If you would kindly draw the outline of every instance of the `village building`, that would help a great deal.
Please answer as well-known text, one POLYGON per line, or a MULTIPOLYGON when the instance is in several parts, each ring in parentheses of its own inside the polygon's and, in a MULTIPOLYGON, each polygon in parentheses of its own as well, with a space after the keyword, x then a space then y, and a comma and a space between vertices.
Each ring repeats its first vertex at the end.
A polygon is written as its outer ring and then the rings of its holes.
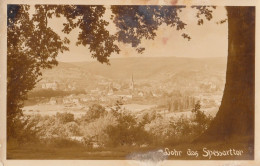
POLYGON ((132 94, 128 93, 130 92, 124 91, 117 91, 119 92, 115 92, 114 96, 119 97, 117 98, 124 100, 122 101, 126 101, 133 98, 132 94))
POLYGON ((55 82, 49 82, 43 83, 41 87, 43 88, 41 89, 48 89, 57 90, 58 88, 58 84, 55 80, 55 82))
POLYGON ((53 105, 57 104, 57 101, 55 97, 51 97, 49 103, 49 104, 53 105))
POLYGON ((131 80, 129 89, 133 92, 135 91, 134 78, 132 73, 132 79, 131 80))

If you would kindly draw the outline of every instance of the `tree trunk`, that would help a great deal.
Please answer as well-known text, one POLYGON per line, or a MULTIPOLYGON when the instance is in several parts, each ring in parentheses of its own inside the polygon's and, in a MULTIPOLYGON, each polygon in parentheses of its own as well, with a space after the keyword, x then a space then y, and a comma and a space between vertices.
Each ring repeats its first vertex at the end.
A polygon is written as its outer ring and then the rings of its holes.
POLYGON ((255 7, 226 7, 228 15, 228 56, 226 76, 226 82, 223 96, 220 108, 215 118, 208 129, 198 140, 203 141, 212 141, 229 139, 232 137, 244 137, 248 136, 253 138, 254 134, 254 119, 255 89, 255 7))

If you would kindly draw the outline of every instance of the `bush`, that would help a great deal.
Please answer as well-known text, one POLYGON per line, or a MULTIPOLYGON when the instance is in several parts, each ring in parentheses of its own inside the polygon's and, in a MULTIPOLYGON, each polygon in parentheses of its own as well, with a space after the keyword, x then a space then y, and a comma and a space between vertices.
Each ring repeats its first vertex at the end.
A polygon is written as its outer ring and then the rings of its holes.
POLYGON ((186 118, 183 116, 176 120, 170 122, 170 127, 172 131, 171 130, 170 134, 168 138, 171 138, 165 142, 167 142, 172 144, 175 143, 187 142, 191 141, 195 138, 202 134, 209 126, 213 118, 209 115, 206 115, 204 111, 201 111, 201 107, 200 102, 199 100, 195 105, 191 112, 192 112, 193 116, 192 118, 186 118))
POLYGON ((199 134, 203 133, 209 126, 213 118, 209 115, 207 116, 204 111, 200 111, 201 105, 199 100, 195 105, 193 109, 192 108, 192 112, 194 115, 194 121, 196 125, 196 128, 195 128, 198 133, 199 134))
POLYGON ((65 112, 66 113, 61 113, 57 112, 56 114, 56 118, 63 124, 70 122, 73 122, 74 120, 74 114, 65 112))
POLYGON ((174 121, 170 121, 170 131, 166 138, 166 142, 170 143, 174 143, 188 142, 192 140, 196 134, 196 133, 198 131, 194 130, 194 126, 195 128, 193 121, 189 118, 182 116, 180 118, 174 121))
POLYGON ((106 133, 108 136, 107 146, 115 146, 134 145, 141 145, 147 143, 149 144, 150 142, 149 138, 150 138, 149 134, 145 131, 143 126, 138 124, 136 121, 135 117, 127 113, 119 113, 117 119, 118 124, 114 126, 110 125, 107 127, 106 132, 106 133))
POLYGON ((44 139, 59 138, 65 138, 77 135, 81 134, 80 133, 79 126, 74 120, 74 115, 69 113, 58 113, 54 116, 39 116, 41 115, 35 116, 30 117, 36 121, 37 121, 37 124, 35 125, 38 130, 38 135, 39 139, 44 139))
POLYGON ((54 116, 44 116, 39 115, 27 116, 22 116, 14 122, 16 132, 15 139, 11 139, 8 145, 9 147, 18 145, 25 142, 41 141, 42 142, 46 141, 58 147, 65 147, 67 143, 77 146, 79 144, 73 144, 78 140, 69 140, 73 137, 80 137, 82 143, 89 146, 96 145, 100 147, 104 145, 108 147, 123 146, 139 146, 144 144, 149 145, 161 146, 164 145, 173 145, 183 142, 187 142, 192 140, 204 132, 208 127, 212 119, 212 117, 205 114, 201 109, 200 102, 197 102, 192 110, 192 117, 173 117, 171 118, 162 116, 154 111, 139 116, 137 121, 137 116, 125 111, 121 109, 121 105, 118 101, 116 107, 111 112, 107 112, 101 105, 96 104, 92 105, 86 115, 78 121, 74 121, 74 115, 70 113, 58 113, 54 116))
POLYGON ((109 113, 101 117, 90 122, 88 122, 84 121, 80 123, 80 134, 89 142, 98 142, 101 144, 105 144, 103 143, 107 142, 107 135, 105 131, 108 126, 113 126, 117 124, 116 119, 112 113, 109 113))
POLYGON ((107 113, 105 109, 102 105, 98 104, 93 104, 93 105, 89 107, 89 109, 86 113, 84 117, 82 117, 82 120, 85 121, 92 121, 101 117, 102 116, 103 116, 107 113))
POLYGON ((31 142, 36 142, 38 141, 39 129, 37 126, 38 122, 39 122, 37 118, 32 118, 29 116, 17 116, 14 120, 12 124, 12 127, 14 131, 13 134, 8 137, 8 143, 9 141, 9 140, 17 145, 23 144, 31 142))
POLYGON ((150 113, 147 113, 143 114, 141 118, 140 123, 141 126, 145 126, 147 124, 151 123, 151 121, 152 121, 158 117, 158 115, 154 112, 150 113))
POLYGON ((145 129, 152 137, 152 143, 155 145, 172 145, 191 141, 195 138, 200 135, 207 129, 211 122, 213 118, 211 116, 204 114, 206 113, 200 110, 201 106, 199 100, 195 105, 191 112, 193 116, 189 117, 182 116, 177 118, 175 117, 170 118, 157 116, 154 118, 150 119, 150 116, 147 114, 144 115, 141 121, 141 124, 143 124, 145 129))

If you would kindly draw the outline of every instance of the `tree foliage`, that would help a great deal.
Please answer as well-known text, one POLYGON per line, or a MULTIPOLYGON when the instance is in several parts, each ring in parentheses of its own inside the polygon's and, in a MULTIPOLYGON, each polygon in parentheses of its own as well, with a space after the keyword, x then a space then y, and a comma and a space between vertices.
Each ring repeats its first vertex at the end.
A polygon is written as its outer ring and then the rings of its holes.
POLYGON ((15 127, 12 126, 13 122, 17 115, 22 115, 21 108, 25 99, 26 99, 28 91, 32 90, 39 79, 39 76, 41 76, 41 68, 50 68, 58 63, 56 59, 58 53, 69 49, 65 45, 69 43, 67 39, 62 40, 59 35, 55 33, 52 29, 47 26, 47 20, 45 15, 46 11, 42 8, 36 8, 36 14, 32 16, 29 15, 30 6, 26 5, 12 6, 8 6, 8 13, 7 46, 7 111, 8 129, 10 129, 8 133, 12 134, 11 129, 15 127))
POLYGON ((94 120, 99 118, 107 114, 106 110, 105 109, 102 105, 98 104, 94 104, 90 106, 88 111, 86 113, 82 118, 84 121, 94 121, 94 120))
POLYGON ((209 126, 212 120, 212 117, 210 115, 206 115, 204 111, 201 110, 201 106, 200 101, 197 101, 197 102, 191 112, 194 114, 194 121, 196 124, 196 129, 198 130, 198 134, 199 132, 203 133, 209 126))
POLYGON ((136 117, 128 113, 119 113, 116 118, 117 120, 117 125, 111 125, 107 126, 106 130, 106 134, 107 134, 109 138, 107 142, 108 146, 114 146, 137 145, 141 145, 146 143, 150 143, 149 137, 150 139, 149 133, 144 130, 144 126, 138 123, 137 122, 136 117))

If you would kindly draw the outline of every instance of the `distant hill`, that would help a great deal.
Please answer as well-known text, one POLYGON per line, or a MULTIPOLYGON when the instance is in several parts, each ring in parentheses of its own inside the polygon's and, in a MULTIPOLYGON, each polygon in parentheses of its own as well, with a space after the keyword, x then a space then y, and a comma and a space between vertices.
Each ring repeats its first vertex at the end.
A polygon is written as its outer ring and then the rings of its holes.
POLYGON ((222 57, 212 58, 191 58, 169 57, 135 57, 133 58, 125 58, 111 59, 110 61, 111 65, 107 65, 96 62, 82 62, 72 63, 72 64, 81 68, 88 72, 96 75, 100 75, 108 78, 115 79, 128 79, 133 73, 135 79, 146 79, 155 78, 158 77, 159 79, 161 74, 174 73, 178 73, 176 72, 191 70, 195 71, 216 72, 225 73, 226 69, 226 58, 222 57))
POLYGON ((38 83, 38 89, 41 83, 45 81, 50 82, 55 81, 59 83, 75 84, 79 88, 91 87, 95 87, 95 84, 101 80, 122 80, 127 81, 131 79, 132 73, 135 80, 157 81, 162 82, 173 82, 177 83, 182 84, 188 81, 190 82, 194 81, 196 82, 199 80, 213 80, 223 79, 226 71, 226 57, 208 58, 193 58, 171 57, 135 57, 133 58, 125 58, 111 59, 110 61, 111 65, 102 64, 96 61, 90 62, 77 62, 67 63, 61 62, 56 66, 51 69, 43 70, 42 81, 38 83))

